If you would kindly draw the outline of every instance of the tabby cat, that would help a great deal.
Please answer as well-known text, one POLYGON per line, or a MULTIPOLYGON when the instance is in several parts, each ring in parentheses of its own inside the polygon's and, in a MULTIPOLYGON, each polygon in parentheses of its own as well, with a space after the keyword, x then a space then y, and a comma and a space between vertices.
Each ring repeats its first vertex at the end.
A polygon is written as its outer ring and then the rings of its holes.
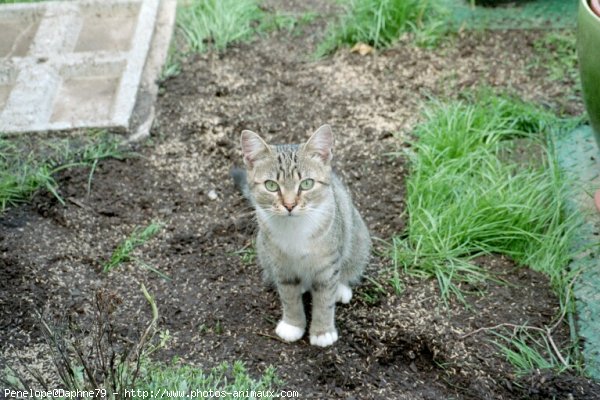
POLYGON ((234 179, 255 208, 259 229, 256 244, 257 255, 267 281, 275 284, 282 304, 283 316, 276 328, 277 335, 285 341, 292 342, 301 338, 304 334, 307 323, 302 300, 303 293, 309 290, 312 296, 312 319, 309 332, 311 344, 323 347, 333 344, 339 337, 334 322, 335 302, 349 303, 352 296, 350 285, 358 281, 368 261, 371 245, 369 233, 363 220, 353 204, 347 189, 333 172, 331 166, 334 138, 330 125, 324 125, 317 130, 305 144, 269 145, 256 133, 244 129, 241 135, 241 144, 246 171, 234 173, 234 179))

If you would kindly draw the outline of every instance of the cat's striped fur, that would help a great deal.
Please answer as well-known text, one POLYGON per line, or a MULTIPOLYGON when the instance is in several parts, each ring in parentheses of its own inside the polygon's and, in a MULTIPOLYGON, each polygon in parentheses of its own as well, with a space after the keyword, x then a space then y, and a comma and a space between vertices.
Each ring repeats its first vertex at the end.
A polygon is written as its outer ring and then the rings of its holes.
POLYGON ((365 224, 353 204, 347 189, 333 172, 331 166, 333 136, 330 126, 324 125, 316 131, 306 143, 299 145, 269 145, 258 135, 250 131, 242 131, 241 142, 247 176, 237 175, 237 182, 255 207, 259 230, 256 244, 258 259, 263 268, 266 279, 276 285, 282 303, 283 315, 275 331, 283 339, 290 342, 302 338, 306 327, 306 319, 301 295, 308 290, 312 295, 312 320, 310 326, 310 341, 312 345, 327 346, 335 342, 338 336, 334 321, 336 300, 348 304, 352 295, 350 285, 359 279, 368 261, 371 245, 370 237, 365 224))

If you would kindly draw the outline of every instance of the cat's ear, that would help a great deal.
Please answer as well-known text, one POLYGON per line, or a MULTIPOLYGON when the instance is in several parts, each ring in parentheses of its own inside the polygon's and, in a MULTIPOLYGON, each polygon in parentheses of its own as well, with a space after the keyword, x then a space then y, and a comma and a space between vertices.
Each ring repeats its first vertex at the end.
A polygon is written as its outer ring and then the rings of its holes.
POLYGON ((271 151, 269 147, 265 141, 257 134, 253 132, 248 130, 243 130, 241 136, 241 144, 244 162, 247 167, 252 168, 256 160, 266 153, 268 153, 271 151))
POLYGON ((317 154, 324 163, 329 163, 333 156, 334 136, 330 125, 326 124, 318 128, 313 134, 304 146, 304 151, 317 154))

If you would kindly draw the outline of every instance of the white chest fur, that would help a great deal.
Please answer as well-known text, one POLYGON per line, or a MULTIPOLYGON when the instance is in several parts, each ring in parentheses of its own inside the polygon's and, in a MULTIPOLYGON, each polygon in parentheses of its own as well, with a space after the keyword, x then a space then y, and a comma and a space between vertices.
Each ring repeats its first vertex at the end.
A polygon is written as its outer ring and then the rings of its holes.
POLYGON ((269 230, 269 238, 273 243, 277 247, 285 254, 289 257, 298 260, 317 255, 319 246, 318 242, 324 239, 321 237, 315 237, 315 234, 323 232, 323 228, 328 226, 331 218, 329 213, 324 210, 315 210, 304 215, 292 216, 277 216, 268 218, 264 211, 259 211, 258 216, 264 223, 264 227, 269 230))

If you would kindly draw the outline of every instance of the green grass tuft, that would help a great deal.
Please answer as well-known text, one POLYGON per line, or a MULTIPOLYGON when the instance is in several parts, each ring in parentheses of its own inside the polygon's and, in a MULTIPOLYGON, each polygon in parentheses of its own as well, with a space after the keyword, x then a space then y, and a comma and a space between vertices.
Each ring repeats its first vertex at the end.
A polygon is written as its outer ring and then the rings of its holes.
POLYGON ((248 40, 256 33, 258 25, 263 17, 263 13, 256 0, 199 0, 185 2, 179 7, 177 18, 177 26, 185 38, 191 52, 203 52, 211 47, 217 50, 222 50, 232 43, 248 40))
POLYGON ((104 264, 103 269, 104 272, 108 272, 125 262, 135 261, 143 267, 152 271, 164 278, 169 279, 167 276, 154 268, 144 263, 140 260, 132 256, 133 251, 138 247, 144 244, 159 233, 162 229, 164 225, 158 222, 153 222, 143 229, 139 228, 135 228, 131 235, 120 244, 117 247, 112 254, 110 259, 104 264))
POLYGON ((255 243, 256 242, 252 241, 253 242, 245 246, 241 249, 231 253, 230 254, 234 255, 238 255, 243 263, 246 264, 251 264, 255 262, 256 256, 256 250, 255 243))
POLYGON ((316 17, 316 13, 273 13, 262 10, 259 0, 190 0, 181 2, 178 8, 176 21, 177 29, 174 36, 165 65, 160 76, 160 81, 179 75, 183 58, 189 54, 205 52, 211 50, 221 51, 232 44, 249 41, 259 34, 272 31, 285 31, 290 34, 303 34, 303 26, 312 22, 316 17))
POLYGON ((576 48, 576 36, 574 32, 570 31, 551 31, 534 42, 534 47, 537 56, 534 60, 533 65, 542 65, 547 69, 550 79, 556 81, 561 81, 565 80, 569 81, 578 82, 579 78, 578 64, 576 48))
POLYGON ((565 268, 571 256, 569 245, 579 220, 565 209, 567 190, 564 179, 558 168, 548 133, 554 129, 565 129, 575 124, 572 120, 566 121, 549 112, 515 99, 484 92, 471 102, 435 103, 425 111, 425 121, 416 128, 415 134, 419 140, 413 146, 411 173, 407 182, 407 197, 408 227, 406 239, 394 238, 392 254, 397 267, 420 276, 433 276, 438 279, 444 300, 453 295, 462 300, 464 296, 456 282, 475 282, 490 278, 489 274, 470 262, 474 257, 491 253, 508 255, 521 265, 526 265, 547 275, 561 297, 571 278, 565 268))
POLYGON ((572 367, 570 358, 563 361, 567 362, 567 366, 559 359, 548 338, 548 336, 541 332, 529 330, 525 327, 522 329, 517 329, 515 332, 503 334, 496 332, 491 332, 500 339, 492 342, 505 357, 508 362, 513 366, 517 376, 522 377, 531 373, 536 370, 553 370, 559 373, 567 369, 572 367))
POLYGON ((0 213, 5 211, 7 207, 14 206, 29 200, 37 190, 45 189, 52 193, 63 205, 64 203, 58 192, 58 185, 53 176, 64 169, 79 167, 90 167, 90 174, 88 180, 88 193, 91 189, 93 175, 99 161, 108 158, 122 159, 133 155, 122 148, 118 141, 104 132, 97 131, 92 133, 84 144, 77 146, 66 140, 42 143, 32 149, 22 143, 0 136, 0 213))
POLYGON ((266 395, 262 398, 274 398, 265 394, 276 389, 275 387, 281 385, 281 381, 277 378, 273 367, 269 367, 258 380, 251 377, 242 362, 237 361, 232 364, 224 363, 206 373, 199 369, 189 366, 161 366, 155 365, 142 372, 142 378, 136 386, 139 390, 157 393, 161 393, 165 390, 170 391, 170 398, 185 399, 191 391, 195 391, 197 398, 210 397, 217 397, 226 399, 251 397, 247 393, 252 391, 266 395), (212 391, 213 396, 201 393, 212 391))
POLYGON ((422 1, 418 0, 345 0, 343 3, 346 9, 345 14, 337 21, 329 27, 325 40, 321 43, 317 50, 317 56, 324 56, 343 46, 351 46, 360 42, 379 48, 388 46, 398 39, 403 32, 421 32, 419 42, 431 45, 441 36, 443 26, 440 19, 443 12, 439 1, 435 0, 422 1))

